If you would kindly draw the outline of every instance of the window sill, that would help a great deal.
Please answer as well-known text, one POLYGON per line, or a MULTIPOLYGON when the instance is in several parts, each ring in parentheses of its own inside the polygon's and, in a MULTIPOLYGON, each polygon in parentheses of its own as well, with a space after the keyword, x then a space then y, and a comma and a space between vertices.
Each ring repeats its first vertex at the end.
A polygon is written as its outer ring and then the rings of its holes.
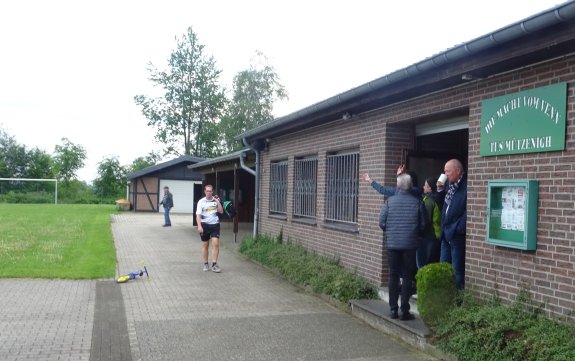
POLYGON ((297 223, 309 225, 313 226, 317 226, 317 222, 315 218, 294 218, 296 217, 292 218, 292 223, 297 223))
POLYGON ((274 219, 280 220, 287 221, 287 215, 279 214, 269 214, 268 217, 274 219))
POLYGON ((331 223, 324 223, 324 228, 336 230, 348 233, 359 234, 359 229, 357 224, 351 224, 331 223))

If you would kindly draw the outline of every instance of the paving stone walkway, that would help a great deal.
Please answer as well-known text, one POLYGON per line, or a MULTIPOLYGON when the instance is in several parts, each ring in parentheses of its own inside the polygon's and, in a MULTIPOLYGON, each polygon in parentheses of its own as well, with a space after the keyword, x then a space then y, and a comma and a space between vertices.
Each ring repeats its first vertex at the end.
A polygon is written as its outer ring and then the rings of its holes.
MULTIPOLYGON (((0 279, 0 360, 132 360, 137 361, 218 360, 271 360, 414 361, 435 359, 389 337, 358 319, 297 288, 239 254, 230 227, 223 226, 220 257, 221 273, 202 272, 201 244, 190 215, 172 215, 172 227, 161 228, 162 214, 129 213, 113 216, 112 228, 117 250, 119 275, 138 270, 143 259, 150 273, 150 278, 141 278, 119 285, 110 280, 81 281, 0 279)), ((238 239, 251 232, 251 228, 241 229, 238 239)))

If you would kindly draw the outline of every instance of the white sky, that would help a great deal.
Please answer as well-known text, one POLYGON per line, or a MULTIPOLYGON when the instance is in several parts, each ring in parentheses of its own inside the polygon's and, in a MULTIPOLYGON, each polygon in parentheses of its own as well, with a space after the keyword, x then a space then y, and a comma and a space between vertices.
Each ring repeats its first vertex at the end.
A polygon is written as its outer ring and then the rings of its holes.
POLYGON ((0 2, 0 127, 29 148, 37 147, 51 153, 63 137, 86 148, 88 157, 85 168, 79 172, 80 179, 90 182, 96 177, 97 163, 107 157, 118 156, 123 166, 161 146, 154 143, 153 132, 132 99, 136 94, 153 95, 153 89, 148 79, 147 63, 152 62, 157 68, 164 68, 171 51, 175 49, 175 37, 184 35, 190 25, 223 73, 222 83, 231 91, 233 75, 247 68, 256 50, 262 51, 268 58, 289 93, 289 100, 276 105, 276 116, 282 116, 410 65, 456 45, 463 43, 564 2, 560 0, 437 0, 392 1, 388 0, 299 0, 281 1, 259 0, 103 0, 93 1, 71 0, 20 0, 0 2))

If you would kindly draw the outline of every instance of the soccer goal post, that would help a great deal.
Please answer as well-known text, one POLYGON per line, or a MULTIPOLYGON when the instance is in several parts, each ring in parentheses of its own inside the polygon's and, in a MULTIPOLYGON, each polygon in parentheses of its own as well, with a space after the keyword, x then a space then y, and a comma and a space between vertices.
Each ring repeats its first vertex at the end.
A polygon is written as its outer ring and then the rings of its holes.
POLYGON ((0 178, 0 181, 23 181, 50 182, 54 182, 55 184, 55 189, 54 204, 57 204, 58 194, 58 180, 56 179, 42 179, 22 178, 0 178))

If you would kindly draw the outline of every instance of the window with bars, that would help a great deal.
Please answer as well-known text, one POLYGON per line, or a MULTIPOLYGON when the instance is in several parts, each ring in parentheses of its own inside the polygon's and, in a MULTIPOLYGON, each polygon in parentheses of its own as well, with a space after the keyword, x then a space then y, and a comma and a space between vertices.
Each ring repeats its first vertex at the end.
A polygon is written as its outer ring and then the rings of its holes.
POLYGON ((294 217, 309 218, 316 218, 316 205, 317 201, 316 197, 317 193, 317 157, 312 157, 296 158, 294 161, 294 176, 293 205, 293 213, 294 217))
POLYGON ((287 214, 287 200, 288 178, 288 161, 286 160, 271 162, 270 165, 270 188, 269 209, 270 213, 277 214, 287 214))
POLYGON ((325 205, 327 222, 333 222, 349 224, 356 224, 358 216, 359 167, 359 150, 353 150, 349 151, 327 154, 326 171, 326 200, 325 205))

